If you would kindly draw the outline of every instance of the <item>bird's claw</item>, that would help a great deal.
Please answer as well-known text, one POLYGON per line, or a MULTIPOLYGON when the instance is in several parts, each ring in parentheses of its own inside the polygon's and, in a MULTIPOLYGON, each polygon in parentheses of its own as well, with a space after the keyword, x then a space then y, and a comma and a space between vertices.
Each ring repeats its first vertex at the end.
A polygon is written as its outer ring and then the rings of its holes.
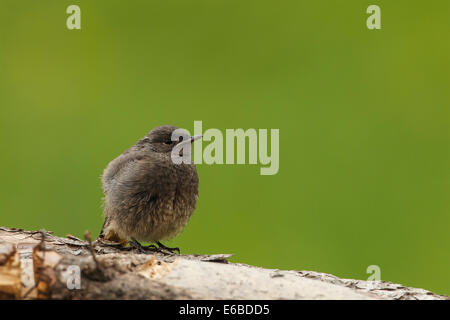
POLYGON ((139 254, 144 254, 148 252, 149 251, 157 251, 158 248, 154 245, 142 246, 137 240, 133 239, 130 242, 129 240, 130 247, 135 249, 139 254))
POLYGON ((177 247, 171 248, 164 245, 160 242, 158 241, 156 242, 158 246, 158 247, 154 245, 143 246, 135 239, 133 237, 131 241, 129 241, 130 247, 129 246, 130 249, 134 248, 139 254, 144 254, 148 252, 148 251, 166 253, 164 252, 168 252, 175 255, 176 251, 179 255, 181 253, 179 248, 177 247))

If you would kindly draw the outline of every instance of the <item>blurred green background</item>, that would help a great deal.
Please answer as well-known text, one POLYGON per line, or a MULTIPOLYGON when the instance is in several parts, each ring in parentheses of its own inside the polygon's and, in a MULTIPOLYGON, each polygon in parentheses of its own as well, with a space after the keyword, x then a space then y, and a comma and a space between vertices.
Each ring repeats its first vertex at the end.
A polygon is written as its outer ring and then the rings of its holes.
POLYGON ((81 237, 87 228, 96 236, 102 225, 100 176, 107 163, 156 126, 170 123, 193 131, 193 120, 203 120, 203 128, 280 128, 280 171, 275 176, 260 176, 259 165, 199 165, 200 197, 197 210, 182 235, 167 244, 180 246, 184 253, 235 253, 235 261, 272 268, 322 271, 349 278, 367 279, 366 268, 370 265, 380 265, 382 279, 450 295, 450 110, 450 1, 250 1, 244 0, 92 1, 34 1, 0 0, 0 138, 1 144, 0 225, 33 229, 45 228, 63 236, 68 233, 81 237), (66 29, 66 8, 73 3, 82 7, 82 30, 66 29), (373 3, 381 6, 382 30, 366 29, 366 7, 373 3))

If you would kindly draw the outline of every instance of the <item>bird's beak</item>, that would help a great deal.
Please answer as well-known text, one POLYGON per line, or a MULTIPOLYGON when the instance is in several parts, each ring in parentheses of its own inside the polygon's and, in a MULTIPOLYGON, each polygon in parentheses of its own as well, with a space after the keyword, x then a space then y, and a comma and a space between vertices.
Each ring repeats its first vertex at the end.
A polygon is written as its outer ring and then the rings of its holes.
POLYGON ((191 136, 190 140, 191 142, 192 143, 197 140, 203 137, 201 136, 203 135, 197 135, 195 136, 191 136))

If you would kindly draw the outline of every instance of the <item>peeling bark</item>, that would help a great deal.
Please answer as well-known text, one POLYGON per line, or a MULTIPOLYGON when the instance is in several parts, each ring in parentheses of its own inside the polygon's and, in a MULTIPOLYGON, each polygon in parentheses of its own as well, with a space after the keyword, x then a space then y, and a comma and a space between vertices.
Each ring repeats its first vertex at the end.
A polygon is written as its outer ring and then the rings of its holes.
POLYGON ((65 238, 55 236, 46 231, 29 231, 0 227, 0 299, 7 299, 404 299, 424 299, 441 300, 449 297, 435 294, 426 290, 407 287, 383 281, 370 281, 343 279, 327 274, 310 271, 289 271, 261 268, 227 261, 231 254, 203 255, 177 255, 159 252, 150 252, 146 254, 138 254, 131 250, 123 250, 116 246, 109 246, 97 241, 90 243, 69 235, 65 238))

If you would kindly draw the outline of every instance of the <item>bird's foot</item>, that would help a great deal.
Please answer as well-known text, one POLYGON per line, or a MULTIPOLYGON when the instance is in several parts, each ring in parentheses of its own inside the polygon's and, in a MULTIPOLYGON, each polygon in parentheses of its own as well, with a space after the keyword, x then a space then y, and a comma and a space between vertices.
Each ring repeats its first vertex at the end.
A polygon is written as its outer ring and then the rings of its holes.
POLYGON ((131 241, 129 241, 130 247, 135 249, 139 254, 144 254, 148 252, 149 251, 156 251, 158 248, 154 245, 143 246, 135 239, 133 237, 131 241))
POLYGON ((174 253, 176 253, 173 251, 177 251, 179 255, 180 253, 180 249, 177 247, 171 248, 167 247, 160 242, 159 241, 155 242, 157 243, 159 247, 158 248, 159 251, 166 250, 173 254, 174 253))

